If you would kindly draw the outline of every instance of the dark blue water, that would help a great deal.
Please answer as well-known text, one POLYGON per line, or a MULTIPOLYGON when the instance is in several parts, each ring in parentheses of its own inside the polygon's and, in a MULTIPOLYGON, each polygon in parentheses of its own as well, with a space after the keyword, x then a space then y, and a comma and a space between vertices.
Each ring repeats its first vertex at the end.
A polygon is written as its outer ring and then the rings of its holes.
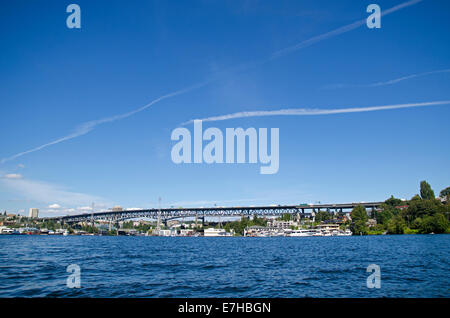
POLYGON ((285 238, 219 238, 127 237, 69 236, 12 236, 2 235, 0 239, 0 297, 327 297, 450 297, 450 254, 449 249, 450 235, 425 235, 285 238), (381 269, 381 289, 369 289, 366 285, 367 274, 366 269, 369 264, 378 264, 381 269), (69 264, 78 264, 81 269, 81 289, 71 289, 66 286, 67 273, 66 269, 69 264))

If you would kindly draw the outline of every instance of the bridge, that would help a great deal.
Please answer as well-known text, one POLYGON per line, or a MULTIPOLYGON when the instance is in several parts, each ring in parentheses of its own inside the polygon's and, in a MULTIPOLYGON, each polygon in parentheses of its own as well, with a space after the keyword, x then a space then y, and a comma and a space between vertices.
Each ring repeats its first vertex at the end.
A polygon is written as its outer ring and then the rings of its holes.
POLYGON ((80 222, 85 222, 99 220, 114 222, 128 219, 143 218, 160 219, 166 221, 171 219, 191 217, 200 218, 204 221, 205 217, 221 217, 264 216, 279 216, 286 214, 297 215, 297 217, 310 217, 320 211, 324 211, 335 214, 340 214, 348 212, 356 206, 361 205, 367 209, 376 210, 383 202, 362 202, 358 203, 330 204, 317 204, 285 205, 235 207, 220 207, 180 208, 145 209, 135 210, 109 211, 45 218, 47 220, 52 220, 69 223, 80 222))

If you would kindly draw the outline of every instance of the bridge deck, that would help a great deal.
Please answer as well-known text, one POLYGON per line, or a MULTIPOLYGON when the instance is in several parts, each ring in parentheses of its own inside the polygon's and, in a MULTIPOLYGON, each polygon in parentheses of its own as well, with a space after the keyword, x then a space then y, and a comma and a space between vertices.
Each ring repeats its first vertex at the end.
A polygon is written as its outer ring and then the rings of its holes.
POLYGON ((373 209, 378 208, 383 202, 362 202, 360 203, 324 204, 304 205, 284 205, 233 207, 181 208, 148 209, 136 210, 114 211, 106 211, 94 213, 88 213, 76 215, 71 215, 47 218, 44 219, 58 220, 68 222, 75 222, 91 220, 110 220, 127 219, 147 217, 150 218, 156 218, 160 215, 161 219, 166 219, 182 217, 186 217, 225 216, 257 215, 266 216, 275 216, 287 213, 292 214, 302 213, 301 214, 316 212, 320 210, 333 210, 337 212, 344 212, 344 210, 352 209, 358 205, 362 205, 366 208, 373 209))

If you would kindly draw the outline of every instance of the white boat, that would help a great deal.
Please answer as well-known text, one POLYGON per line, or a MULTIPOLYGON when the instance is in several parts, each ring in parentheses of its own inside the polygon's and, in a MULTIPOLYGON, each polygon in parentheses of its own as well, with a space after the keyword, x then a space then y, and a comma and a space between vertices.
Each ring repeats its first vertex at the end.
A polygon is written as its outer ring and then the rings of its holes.
POLYGON ((300 230, 292 230, 289 234, 288 232, 288 236, 293 237, 302 237, 313 236, 313 234, 317 231, 313 230, 302 229, 300 230))
POLYGON ((13 234, 14 230, 9 228, 2 228, 0 232, 2 234, 13 234))
POLYGON ((213 237, 226 236, 230 236, 224 229, 208 228, 204 230, 204 236, 207 237, 213 237))
POLYGON ((346 230, 342 232, 341 230, 338 234, 338 236, 351 236, 352 234, 352 232, 348 229, 346 229, 346 230))

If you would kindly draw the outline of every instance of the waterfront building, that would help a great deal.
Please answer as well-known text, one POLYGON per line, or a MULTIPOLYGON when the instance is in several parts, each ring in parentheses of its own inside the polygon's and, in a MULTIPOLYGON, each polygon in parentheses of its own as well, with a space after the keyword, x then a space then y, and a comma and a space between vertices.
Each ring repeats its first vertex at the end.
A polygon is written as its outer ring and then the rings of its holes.
POLYGON ((180 232, 180 234, 178 235, 183 236, 191 236, 195 234, 194 230, 192 229, 181 229, 180 232))
POLYGON ((32 218, 38 218, 38 216, 39 210, 36 208, 30 208, 29 211, 29 217, 32 218))
POLYGON ((177 226, 181 226, 180 221, 176 220, 171 220, 167 221, 167 226, 172 227, 177 226))
POLYGON ((115 206, 112 208, 112 212, 119 212, 123 211, 123 208, 120 206, 115 206))
POLYGON ((289 229, 293 226, 297 226, 297 223, 293 221, 285 221, 273 219, 269 219, 267 223, 267 227, 271 228, 282 229, 289 229))
POLYGON ((173 235, 173 231, 171 230, 159 230, 158 232, 157 230, 157 235, 162 236, 171 236, 173 235))

